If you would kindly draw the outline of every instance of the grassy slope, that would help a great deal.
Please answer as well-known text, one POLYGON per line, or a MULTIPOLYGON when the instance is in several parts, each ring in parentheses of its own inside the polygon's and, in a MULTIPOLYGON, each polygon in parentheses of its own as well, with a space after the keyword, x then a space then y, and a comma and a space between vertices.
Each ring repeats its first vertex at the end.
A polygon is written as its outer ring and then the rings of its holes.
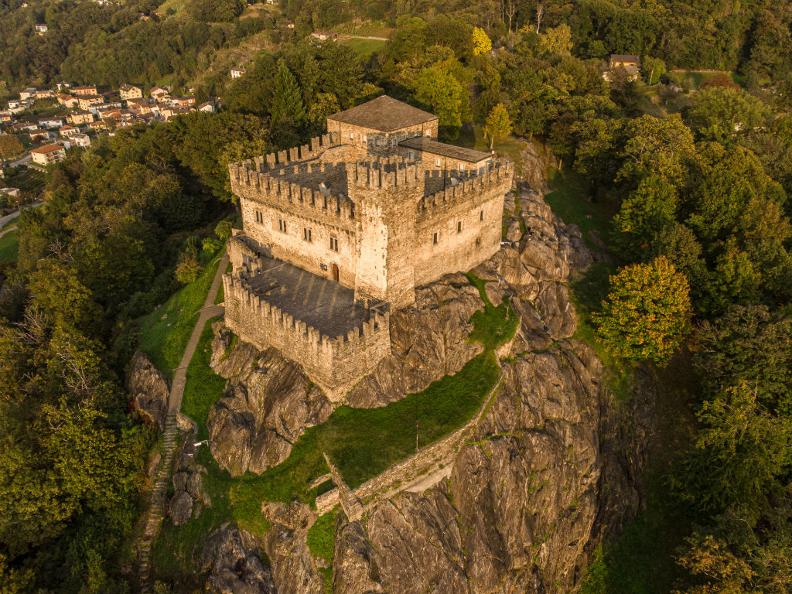
MULTIPOLYGON (((310 502, 316 497, 316 490, 309 492, 307 485, 312 479, 328 472, 321 453, 331 456, 350 485, 356 486, 414 452, 417 426, 418 446, 424 446, 453 431, 472 417, 497 379, 499 372, 492 349, 513 336, 518 321, 507 305, 494 308, 480 288, 486 307, 473 316, 474 334, 487 348, 486 352, 470 361, 460 372, 433 383, 425 390, 379 409, 356 409, 341 407, 323 424, 309 429, 297 440, 289 459, 259 476, 249 474, 235 480, 218 467, 205 445, 200 448, 197 460, 208 469, 205 481, 213 505, 197 519, 177 528, 166 522, 152 552, 155 570, 160 577, 178 581, 194 573, 193 563, 206 536, 225 521, 234 520, 241 527, 260 535, 270 528, 260 512, 261 500, 288 500, 299 498, 310 502)), ((211 331, 207 325, 188 371, 182 410, 198 423, 201 438, 206 437, 206 421, 210 407, 222 394, 224 382, 208 368, 211 331)), ((320 524, 313 536, 314 544, 326 537, 326 526, 320 524)))
POLYGON ((0 237, 0 264, 10 263, 16 261, 19 248, 17 230, 13 230, 0 237))
POLYGON ((333 590, 333 568, 332 568, 334 557, 336 522, 338 512, 336 508, 329 512, 320 516, 310 528, 307 535, 307 544, 313 556, 323 561, 325 566, 319 570, 322 574, 325 593, 332 594, 333 590))
POLYGON ((140 349, 149 356, 157 368, 169 377, 180 362, 184 349, 188 341, 200 309, 212 282, 219 260, 218 256, 206 266, 196 281, 184 287, 151 313, 141 319, 140 349))
POLYGON ((375 52, 379 51, 386 45, 386 41, 371 39, 349 38, 339 40, 339 42, 351 48, 360 55, 367 58, 375 52))

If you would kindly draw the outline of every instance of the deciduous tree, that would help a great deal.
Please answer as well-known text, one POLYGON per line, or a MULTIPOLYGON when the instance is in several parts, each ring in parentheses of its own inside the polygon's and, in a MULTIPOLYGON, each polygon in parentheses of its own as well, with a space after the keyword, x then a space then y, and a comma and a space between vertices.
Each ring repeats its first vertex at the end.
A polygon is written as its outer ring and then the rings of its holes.
POLYGON ((661 256, 648 263, 629 265, 610 278, 610 291, 600 313, 596 314, 594 318, 598 334, 612 352, 627 359, 665 362, 679 346, 689 327, 691 312, 688 282, 684 275, 678 272, 667 258, 661 256))

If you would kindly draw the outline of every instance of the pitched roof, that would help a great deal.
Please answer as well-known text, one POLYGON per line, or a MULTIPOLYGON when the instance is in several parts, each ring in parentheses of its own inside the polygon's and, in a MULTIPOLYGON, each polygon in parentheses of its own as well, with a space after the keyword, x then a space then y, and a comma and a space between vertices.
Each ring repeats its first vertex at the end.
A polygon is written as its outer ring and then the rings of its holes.
POLYGON ((478 163, 491 157, 490 153, 443 143, 424 137, 414 137, 400 142, 400 145, 404 147, 472 163, 478 163))
POLYGON ((37 148, 31 149, 31 153, 43 154, 47 154, 55 151, 64 150, 62 146, 53 144, 45 145, 37 148))
POLYGON ((611 62, 631 62, 636 64, 640 63, 640 57, 636 55, 631 55, 611 54, 610 59, 611 62))
POLYGON ((436 120, 437 116, 392 98, 385 94, 372 100, 347 110, 328 116, 328 120, 336 121, 385 132, 391 131, 436 120))

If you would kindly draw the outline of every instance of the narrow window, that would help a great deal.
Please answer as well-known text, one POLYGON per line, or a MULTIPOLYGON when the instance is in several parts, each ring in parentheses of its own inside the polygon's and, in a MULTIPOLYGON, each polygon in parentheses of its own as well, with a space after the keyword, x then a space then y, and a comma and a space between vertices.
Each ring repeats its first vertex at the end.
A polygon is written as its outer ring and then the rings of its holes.
POLYGON ((475 241, 475 243, 476 247, 480 247, 481 243, 481 238, 479 237, 477 237, 475 241))
POLYGON ((436 159, 435 163, 437 167, 440 167, 441 165, 441 161, 440 159, 436 159))
POLYGON ((460 220, 457 224, 457 233, 461 233, 462 231, 462 223, 460 220))
POLYGON ((255 212, 255 218, 257 223, 262 223, 263 221, 263 217, 261 211, 257 210, 255 212))
POLYGON ((287 231, 287 224, 285 220, 283 219, 279 219, 279 230, 284 233, 288 232, 287 231))
POLYGON ((304 233, 304 240, 308 242, 312 242, 312 230, 309 228, 305 228, 303 229, 304 233))
POLYGON ((482 209, 480 212, 480 221, 483 221, 484 219, 484 214, 482 209))
POLYGON ((330 239, 330 249, 333 251, 338 252, 339 250, 338 243, 338 239, 335 237, 331 236, 330 239))
POLYGON ((439 238, 439 234, 438 232, 434 232, 433 235, 433 244, 436 245, 438 244, 439 238))

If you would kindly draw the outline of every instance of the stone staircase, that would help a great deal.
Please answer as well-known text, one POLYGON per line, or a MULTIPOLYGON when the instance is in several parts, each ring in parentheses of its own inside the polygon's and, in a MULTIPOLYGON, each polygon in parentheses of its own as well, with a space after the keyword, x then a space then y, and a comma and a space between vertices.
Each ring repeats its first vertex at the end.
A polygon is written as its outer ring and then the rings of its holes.
POLYGON ((140 592, 145 593, 152 592, 151 575, 151 547, 159 532, 165 513, 165 508, 171 469, 178 444, 177 442, 179 433, 177 422, 177 413, 171 411, 166 418, 163 434, 163 443, 160 462, 157 469, 151 494, 143 533, 138 542, 136 553, 138 564, 138 576, 140 587, 140 592))

